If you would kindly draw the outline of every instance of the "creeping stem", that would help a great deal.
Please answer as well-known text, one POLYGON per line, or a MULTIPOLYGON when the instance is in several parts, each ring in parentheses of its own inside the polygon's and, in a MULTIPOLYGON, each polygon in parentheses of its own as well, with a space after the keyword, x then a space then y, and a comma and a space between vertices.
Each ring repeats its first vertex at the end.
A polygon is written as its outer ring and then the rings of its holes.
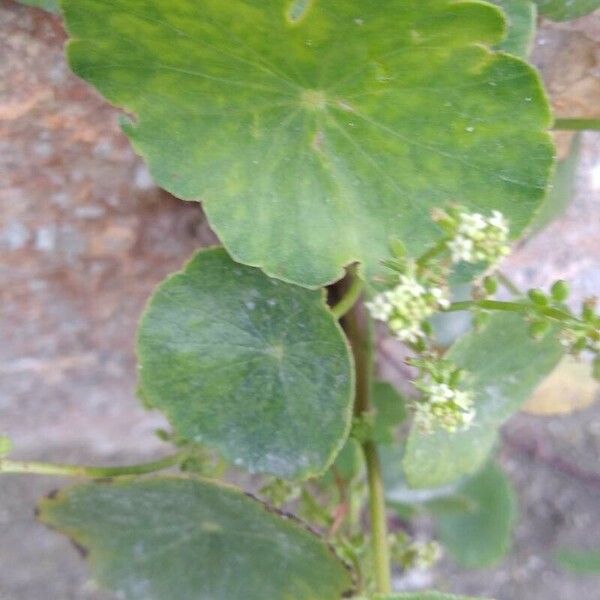
POLYGON ((155 461, 135 465, 107 467, 55 464, 32 461, 16 461, 0 458, 0 473, 49 475, 60 476, 85 477, 97 479, 133 475, 140 475, 159 471, 179 464, 184 458, 184 453, 177 453, 155 461))
MULTIPOLYGON (((382 473, 377 447, 370 439, 362 443, 362 448, 365 458, 368 484, 373 562, 377 592, 385 594, 390 593, 391 587, 390 562, 385 501, 382 473)), ((344 318, 344 327, 352 346, 355 359, 356 383, 356 393, 354 409, 355 416, 360 416, 368 412, 370 408, 370 397, 372 360, 371 341, 370 333, 361 322, 362 313, 359 306, 355 306, 353 310, 344 318)))

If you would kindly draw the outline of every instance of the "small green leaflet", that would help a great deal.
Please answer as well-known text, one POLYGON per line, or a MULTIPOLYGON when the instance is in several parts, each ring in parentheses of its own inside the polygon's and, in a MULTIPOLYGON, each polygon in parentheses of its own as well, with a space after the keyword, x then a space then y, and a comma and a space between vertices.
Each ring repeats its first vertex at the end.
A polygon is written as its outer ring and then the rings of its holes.
POLYGON ((351 575, 328 547, 294 520, 283 518, 231 487, 202 480, 170 478, 158 478, 147 480, 74 486, 40 503, 40 520, 66 534, 89 551, 94 575, 102 585, 114 591, 125 600, 266 600, 337 600, 352 588, 351 575))
POLYGON ((559 564, 564 568, 579 573, 600 575, 600 549, 588 551, 574 551, 563 549, 557 554, 556 559, 559 564))
POLYGON ((542 15, 556 21, 564 21, 574 19, 590 13, 596 10, 600 9, 600 0, 535 0, 542 15))
POLYGON ((423 433, 413 426, 408 438, 403 464, 408 483, 415 488, 433 488, 448 484, 460 477, 473 474, 485 464, 497 438, 497 431, 501 424, 519 408, 537 386, 558 363, 564 352, 553 330, 540 342, 529 338, 526 325, 521 316, 508 313, 495 313, 483 331, 469 333, 457 341, 447 353, 447 358, 471 374, 469 385, 476 394, 476 416, 469 430, 452 433, 440 429, 429 434, 423 433))
POLYGON ((536 71, 520 59, 488 50, 503 39, 506 24, 500 9, 484 2, 443 0, 357 2, 353 0, 227 0, 78 0, 62 0, 70 38, 68 56, 72 68, 113 103, 136 116, 124 129, 160 185, 182 199, 201 201, 212 226, 235 261, 259 267, 271 276, 315 288, 339 279, 348 263, 361 262, 368 277, 381 272, 391 238, 402 239, 411 255, 417 255, 439 235, 430 218, 430 209, 456 202, 475 210, 505 212, 515 237, 526 227, 543 197, 553 160, 553 147, 546 129, 551 125, 550 110, 536 71))
POLYGON ((438 526, 439 538, 444 547, 456 562, 465 568, 479 568, 492 565, 504 556, 508 549, 516 516, 516 499, 510 482, 499 468, 490 465, 458 489, 458 494, 470 501, 469 510, 450 512, 446 510, 438 513, 438 526))
POLYGON ((199 251, 181 272, 166 279, 152 297, 140 323, 137 348, 139 362, 140 395, 148 407, 163 410, 180 438, 201 443, 220 451, 226 459, 253 472, 269 473, 282 478, 304 478, 321 473, 329 466, 346 439, 350 424, 353 398, 353 362, 346 339, 325 303, 324 294, 268 278, 259 270, 234 263, 223 249, 199 251))

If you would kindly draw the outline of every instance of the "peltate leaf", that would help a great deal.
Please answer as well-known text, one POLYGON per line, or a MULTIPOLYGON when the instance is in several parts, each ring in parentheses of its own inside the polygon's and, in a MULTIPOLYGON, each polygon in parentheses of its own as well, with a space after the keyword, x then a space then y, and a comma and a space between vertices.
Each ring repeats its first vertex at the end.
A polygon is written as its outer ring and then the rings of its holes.
POLYGON ((469 510, 438 513, 438 528, 440 540, 450 555, 462 566, 468 568, 478 568, 488 566, 499 560, 507 552, 516 515, 516 499, 510 482, 501 470, 494 466, 490 465, 460 488, 459 493, 470 501, 469 510))
POLYGON ((596 10, 600 9, 600 0, 535 0, 542 15, 556 21, 564 21, 574 19, 583 16, 596 10))
POLYGON ((537 7, 533 1, 525 0, 489 0, 501 7, 505 13, 508 23, 508 33, 505 39, 497 47, 502 50, 514 54, 523 58, 527 58, 530 52, 536 31, 537 7))
POLYGON ((221 248, 198 252, 181 272, 170 277, 159 287, 150 302, 140 324, 137 348, 140 365, 140 394, 147 406, 164 410, 179 437, 219 450, 226 459, 253 472, 265 472, 284 478, 303 478, 326 470, 347 437, 351 418, 353 386, 352 358, 342 331, 326 306, 323 294, 268 278, 260 270, 235 264, 221 248))
POLYGON ((470 384, 476 395, 476 416, 469 430, 452 433, 439 429, 429 434, 421 432, 416 426, 412 428, 408 438, 404 460, 404 470, 409 484, 414 487, 435 488, 452 482, 457 478, 474 473, 484 465, 497 438, 497 431, 501 424, 518 409, 538 385, 560 360, 563 350, 553 330, 541 341, 536 341, 529 337, 526 324, 519 315, 507 313, 495 313, 484 330, 470 332, 453 345, 447 354, 447 358, 471 374, 470 384))
POLYGON ((296 522, 270 512, 261 504, 232 488, 206 481, 162 478, 107 484, 88 484, 70 488, 41 503, 40 520, 63 532, 89 551, 95 576, 101 584, 115 591, 125 600, 265 600, 338 600, 352 585, 349 573, 326 545, 296 522))
POLYGON ((402 238, 410 254, 417 254, 439 236, 429 216, 430 208, 458 201, 470 209, 504 211, 516 236, 525 228, 543 196, 553 159, 553 148, 546 130, 551 124, 550 110, 536 72, 520 59, 488 50, 504 37, 505 23, 500 10, 484 2, 443 0, 357 2, 342 0, 162 0, 63 0, 66 23, 72 39, 67 50, 71 67, 113 103, 137 117, 124 128, 139 153, 144 156, 157 183, 186 200, 202 200, 210 223, 236 261, 260 267, 269 275, 314 288, 341 278, 344 266, 359 260, 369 276, 381 270, 390 238, 402 238))

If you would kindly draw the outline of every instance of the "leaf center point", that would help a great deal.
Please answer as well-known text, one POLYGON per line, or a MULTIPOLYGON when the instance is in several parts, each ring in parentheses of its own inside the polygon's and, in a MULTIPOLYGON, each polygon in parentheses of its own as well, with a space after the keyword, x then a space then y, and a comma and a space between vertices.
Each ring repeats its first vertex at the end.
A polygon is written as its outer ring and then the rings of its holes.
POLYGON ((327 106, 327 98, 325 92, 318 90, 309 89, 305 90, 301 93, 301 103, 304 108, 311 111, 318 111, 325 110, 327 106))

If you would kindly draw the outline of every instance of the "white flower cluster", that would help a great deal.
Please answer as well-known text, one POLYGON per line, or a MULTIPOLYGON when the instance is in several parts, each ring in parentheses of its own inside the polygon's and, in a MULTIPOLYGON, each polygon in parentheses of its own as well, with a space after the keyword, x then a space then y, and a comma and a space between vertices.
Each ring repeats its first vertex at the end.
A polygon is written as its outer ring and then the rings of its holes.
POLYGON ((446 383, 433 382, 431 383, 421 383, 417 385, 422 393, 422 397, 416 404, 415 421, 423 431, 431 432, 436 424, 451 432, 468 429, 475 415, 473 397, 470 392, 457 389, 446 383))
POLYGON ((509 253, 508 235, 509 231, 508 223, 504 216, 498 211, 493 211, 491 217, 485 217, 479 213, 470 213, 462 211, 456 216, 455 232, 453 237, 447 244, 452 256, 452 262, 457 263, 463 261, 471 263, 484 262, 493 264, 509 253))
POLYGON ((388 536, 392 559, 399 564, 404 570, 413 569, 424 569, 431 568, 435 563, 439 561, 443 554, 442 548, 438 542, 434 541, 419 540, 411 539, 403 532, 396 532, 388 536))
POLYGON ((366 305, 371 315, 375 319, 386 322, 396 337, 403 342, 413 343, 425 336, 423 329, 423 322, 438 310, 449 307, 449 301, 441 288, 422 285, 413 275, 400 275, 398 285, 392 289, 378 294, 371 302, 367 302, 366 305))
POLYGON ((409 567, 422 570, 430 568, 436 564, 442 557, 443 553, 442 548, 438 542, 434 541, 414 541, 409 546, 407 550, 407 556, 411 558, 409 567))

